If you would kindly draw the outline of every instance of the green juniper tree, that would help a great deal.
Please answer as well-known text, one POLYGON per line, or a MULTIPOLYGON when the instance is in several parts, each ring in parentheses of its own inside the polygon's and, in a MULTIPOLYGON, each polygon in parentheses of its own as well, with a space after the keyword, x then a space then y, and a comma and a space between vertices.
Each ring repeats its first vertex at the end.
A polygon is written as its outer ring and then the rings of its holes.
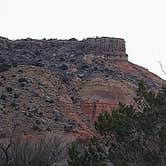
POLYGON ((143 80, 139 84, 137 94, 138 94, 135 100, 137 104, 141 111, 136 111, 132 106, 128 106, 120 103, 119 108, 113 111, 111 115, 107 112, 101 113, 95 123, 95 127, 98 134, 97 137, 94 138, 87 144, 85 149, 79 152, 77 147, 75 150, 75 155, 71 155, 74 151, 71 146, 69 149, 69 166, 73 166, 77 165, 84 166, 100 166, 106 163, 111 163, 117 166, 166 166, 166 101, 166 86, 163 86, 160 91, 156 94, 153 92, 147 90, 144 85, 143 80))

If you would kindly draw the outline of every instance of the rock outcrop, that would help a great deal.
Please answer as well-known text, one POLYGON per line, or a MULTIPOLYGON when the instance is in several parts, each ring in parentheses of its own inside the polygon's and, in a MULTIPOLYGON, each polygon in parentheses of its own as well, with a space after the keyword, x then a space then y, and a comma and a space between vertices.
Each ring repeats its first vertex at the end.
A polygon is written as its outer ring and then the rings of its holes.
POLYGON ((0 114, 1 120, 0 125, 1 127, 0 136, 3 137, 7 134, 9 122, 13 119, 17 125, 18 132, 26 134, 29 133, 41 133, 49 130, 63 132, 68 136, 81 137, 89 137, 93 135, 94 123, 100 113, 104 111, 111 112, 114 108, 118 107, 118 103, 121 102, 128 104, 135 104, 133 98, 136 94, 137 85, 139 80, 143 79, 147 87, 152 90, 157 91, 164 81, 154 74, 143 68, 129 62, 126 53, 125 42, 123 39, 102 37, 103 38, 89 38, 79 41, 75 39, 65 40, 50 39, 36 40, 32 39, 12 40, 0 37, 0 114))

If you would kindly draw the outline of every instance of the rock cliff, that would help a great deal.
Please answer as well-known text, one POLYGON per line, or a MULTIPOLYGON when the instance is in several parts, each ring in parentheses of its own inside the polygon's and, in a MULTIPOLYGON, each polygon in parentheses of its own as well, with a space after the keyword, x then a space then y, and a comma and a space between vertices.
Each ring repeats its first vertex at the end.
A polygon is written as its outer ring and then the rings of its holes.
POLYGON ((79 41, 75 39, 65 40, 49 39, 51 40, 44 40, 25 39, 12 41, 5 38, 0 37, 0 62, 6 63, 9 64, 24 64, 39 65, 46 66, 50 68, 55 66, 58 60, 63 62, 63 58, 69 58, 77 56, 92 54, 96 56, 99 56, 107 58, 112 60, 115 59, 121 59, 127 60, 127 55, 125 52, 125 42, 123 39, 103 37, 101 38, 90 38, 79 41))
POLYGON ((135 104, 133 98, 136 94, 137 84, 139 80, 143 79, 149 89, 157 91, 164 81, 154 74, 142 67, 135 65, 128 61, 128 56, 126 53, 125 42, 123 39, 106 37, 98 38, 89 38, 79 41, 73 38, 69 40, 46 39, 40 40, 30 39, 14 40, 10 40, 6 38, 0 37, 0 116, 2 120, 0 123, 1 128, 0 137, 4 137, 8 133, 10 121, 17 126, 18 133, 25 134, 38 134, 49 130, 57 132, 62 132, 66 134, 70 137, 90 137, 93 133, 93 124, 100 112, 107 111, 111 112, 114 108, 118 107, 118 103, 121 102, 128 104, 135 104))

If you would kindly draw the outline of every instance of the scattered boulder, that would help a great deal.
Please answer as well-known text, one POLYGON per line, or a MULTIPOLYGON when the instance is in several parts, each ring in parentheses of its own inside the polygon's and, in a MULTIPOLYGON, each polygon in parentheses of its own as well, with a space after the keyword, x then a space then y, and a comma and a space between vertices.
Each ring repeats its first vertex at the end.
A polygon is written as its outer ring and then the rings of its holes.
POLYGON ((47 96, 45 96, 45 101, 49 103, 54 103, 54 101, 51 97, 47 96))

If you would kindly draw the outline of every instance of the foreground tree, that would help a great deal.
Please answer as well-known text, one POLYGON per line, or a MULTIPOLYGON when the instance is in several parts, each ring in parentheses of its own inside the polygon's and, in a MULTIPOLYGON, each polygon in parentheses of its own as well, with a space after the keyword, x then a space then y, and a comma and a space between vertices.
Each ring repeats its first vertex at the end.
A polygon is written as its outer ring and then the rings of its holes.
POLYGON ((69 148, 69 156, 68 165, 71 166, 107 166, 107 165, 104 158, 106 157, 103 154, 99 149, 99 146, 98 146, 95 138, 92 138, 89 143, 84 145, 83 149, 80 148, 77 143, 73 143, 69 148))
MULTIPOLYGON (((128 106, 120 103, 118 109, 113 111, 111 115, 107 112, 100 114, 95 124, 96 130, 98 134, 97 138, 93 138, 86 146, 89 147, 80 152, 78 148, 74 149, 77 155, 71 157, 72 151, 69 151, 69 155, 72 160, 77 160, 77 165, 83 166, 81 158, 90 158, 92 161, 94 154, 99 161, 96 163, 110 163, 110 165, 121 166, 166 166, 166 86, 163 86, 160 91, 156 94, 150 91, 147 91, 144 85, 143 81, 140 81, 137 93, 138 95, 135 99, 141 111, 136 111, 132 106, 128 106), (95 141, 95 154, 90 148, 95 141), (89 157, 86 157, 87 153, 89 157)), ((91 166, 97 166, 88 159, 86 165, 91 166)), ((70 166, 75 166, 72 162, 68 162, 70 166)))

